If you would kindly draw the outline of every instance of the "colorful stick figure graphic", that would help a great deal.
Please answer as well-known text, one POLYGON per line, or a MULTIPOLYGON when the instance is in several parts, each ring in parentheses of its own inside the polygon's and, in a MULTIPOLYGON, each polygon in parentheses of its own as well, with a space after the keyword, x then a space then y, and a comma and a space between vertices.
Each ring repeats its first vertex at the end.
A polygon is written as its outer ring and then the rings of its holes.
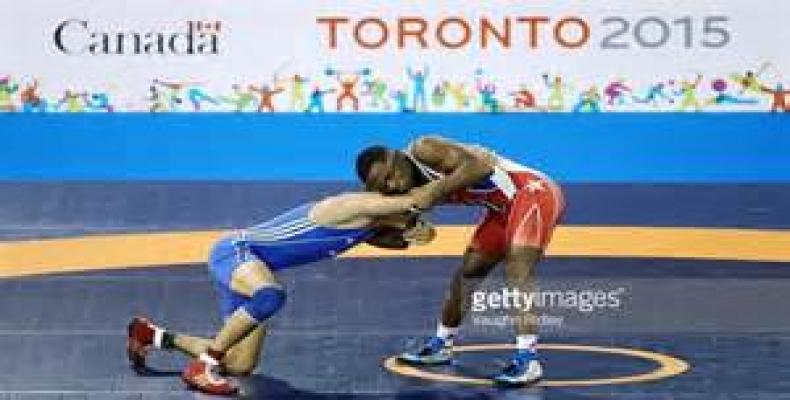
POLYGON ((47 101, 38 94, 39 83, 38 80, 34 80, 31 84, 26 85, 24 89, 20 93, 20 98, 23 107, 23 111, 28 112, 47 112, 47 101))
POLYGON ((244 90, 242 85, 238 84, 233 84, 232 86, 233 94, 229 96, 223 96, 219 99, 224 103, 232 106, 235 112, 243 112, 256 110, 258 106, 256 97, 254 93, 248 89, 249 90, 244 90))
POLYGON ((438 84, 434 86, 431 95, 431 104, 433 108, 438 109, 444 107, 446 103, 447 96, 447 92, 444 84, 438 84))
POLYGON ((667 89, 667 85, 663 82, 659 82, 650 86, 647 90, 647 92, 644 97, 641 97, 634 95, 632 99, 636 103, 648 104, 654 107, 658 107, 662 103, 660 102, 664 101, 671 104, 674 103, 674 99, 670 96, 665 93, 665 89, 667 89))
POLYGON ((537 106, 536 99, 533 93, 529 90, 525 84, 521 84, 518 90, 510 93, 510 96, 513 97, 513 105, 514 109, 519 110, 535 109, 537 106))
POLYGON ((295 74, 289 78, 290 86, 290 106, 292 111, 303 111, 307 106, 307 83, 309 79, 298 74, 295 74))
POLYGON ((406 90, 399 89, 394 91, 391 95, 397 106, 397 111, 402 113, 413 112, 414 110, 409 107, 408 96, 406 90))
POLYGON ((567 87, 563 82, 562 77, 558 75, 551 79, 548 74, 543 74, 542 76, 544 83, 549 90, 549 95, 547 101, 547 109, 550 111, 563 111, 565 108, 565 91, 567 87))
POLYGON ((412 109, 415 111, 427 111, 427 103, 425 85, 426 87, 426 81, 429 71, 427 64, 422 70, 413 70, 411 67, 407 68, 407 74, 413 85, 412 100, 412 109))
POLYGON ((675 95, 680 96, 680 103, 678 107, 678 111, 684 111, 689 108, 693 108, 696 112, 702 109, 702 104, 699 100, 697 91, 703 77, 699 73, 693 82, 685 80, 681 81, 679 91, 675 92, 675 95))
POLYGON ((61 97, 55 105, 55 110, 61 110, 61 108, 65 106, 65 111, 72 113, 82 112, 85 110, 86 102, 86 98, 87 94, 83 92, 77 92, 70 90, 65 90, 63 97, 61 97))
POLYGON ((109 95, 106 93, 92 93, 85 96, 85 104, 88 110, 93 111, 98 111, 113 112, 114 108, 110 101, 109 95))
POLYGON ((13 94, 18 91, 19 85, 11 82, 10 76, 5 76, 0 79, 0 110, 10 112, 17 110, 12 99, 13 94))
POLYGON ((453 101, 453 107, 455 111, 464 111, 470 104, 470 96, 466 84, 462 82, 455 82, 445 81, 443 84, 443 88, 445 91, 453 101))
POLYGON ((607 105, 611 107, 616 105, 619 106, 625 105, 627 97, 627 94, 631 94, 631 88, 625 84, 623 79, 619 79, 611 82, 604 88, 604 93, 606 97, 606 101, 607 105))
POLYGON ((479 108, 481 111, 494 112, 499 112, 501 107, 499 101, 496 97, 496 85, 493 81, 484 82, 483 77, 483 70, 479 68, 476 72, 476 76, 475 87, 479 96, 480 104, 479 108))
POLYGON ((765 62, 756 71, 748 70, 743 74, 731 74, 730 79, 739 84, 741 88, 738 94, 742 95, 746 93, 754 95, 761 95, 763 84, 759 81, 759 77, 769 69, 773 65, 769 62, 765 62))
POLYGON ((326 94, 334 93, 335 89, 322 90, 317 84, 313 89, 310 94, 308 107, 305 110, 305 112, 317 112, 322 113, 325 111, 324 106, 324 98, 326 94))
POLYGON ((353 111, 359 111, 359 98, 356 93, 356 87, 362 76, 366 76, 370 74, 370 69, 363 69, 359 71, 345 71, 329 68, 324 72, 328 76, 335 76, 337 81, 340 86, 340 94, 336 100, 336 111, 343 111, 343 105, 349 100, 353 111))
POLYGON ((168 108, 172 111, 179 110, 184 102, 184 96, 183 92, 186 88, 186 97, 192 106, 193 111, 201 111, 203 102, 207 102, 218 106, 219 101, 210 96, 201 88, 199 83, 189 82, 171 82, 155 79, 154 84, 167 89, 167 96, 168 108))
POLYGON ((736 96, 728 92, 728 83, 723 79, 715 79, 711 84, 711 88, 716 94, 715 96, 706 100, 705 105, 727 105, 750 104, 757 104, 760 100, 753 98, 745 98, 736 96))
POLYGON ((577 103, 573 108, 573 112, 601 112, 601 103, 602 97, 599 90, 598 90, 597 86, 593 86, 579 94, 579 99, 577 103))
POLYGON ((771 89, 766 86, 762 86, 761 89, 764 92, 770 94, 773 98, 771 108, 771 112, 777 112, 779 111, 790 112, 790 104, 787 100, 787 96, 790 95, 790 90, 786 90, 782 83, 777 83, 774 89, 771 89))
POLYGON ((261 112, 266 111, 271 112, 275 112, 273 101, 274 96, 284 91, 285 87, 279 86, 280 82, 275 74, 272 80, 272 85, 264 84, 260 87, 252 85, 247 86, 250 91, 259 95, 257 112, 261 112))

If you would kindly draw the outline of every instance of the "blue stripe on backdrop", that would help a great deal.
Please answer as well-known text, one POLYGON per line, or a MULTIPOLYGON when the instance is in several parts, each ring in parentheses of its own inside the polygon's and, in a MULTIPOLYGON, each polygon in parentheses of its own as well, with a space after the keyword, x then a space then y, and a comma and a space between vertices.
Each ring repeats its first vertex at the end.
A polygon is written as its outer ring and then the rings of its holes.
MULTIPOLYGON (((358 190, 358 186, 348 182, 138 182, 94 182, 0 182, 0 239, 69 236, 93 233, 219 229, 244 227, 267 220, 300 204, 343 191, 358 190)), ((790 229, 790 184, 563 184, 568 206, 562 223, 572 225, 602 225, 790 229)), ((478 207, 447 207, 437 207, 429 217, 437 224, 472 224, 479 220, 482 209, 478 207)))
POLYGON ((790 119, 783 115, 740 113, 706 114, 645 113, 627 114, 333 114, 315 115, 293 114, 138 114, 0 114, 0 180, 354 180, 353 157, 365 145, 383 143, 399 148, 421 133, 436 133, 489 146, 509 157, 544 170, 564 182, 790 182, 790 119))

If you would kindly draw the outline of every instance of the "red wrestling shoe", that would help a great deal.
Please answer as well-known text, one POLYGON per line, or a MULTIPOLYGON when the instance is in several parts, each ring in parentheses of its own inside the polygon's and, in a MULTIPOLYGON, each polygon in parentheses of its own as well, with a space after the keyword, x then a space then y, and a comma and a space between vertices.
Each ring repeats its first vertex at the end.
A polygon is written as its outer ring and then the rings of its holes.
POLYGON ((192 359, 188 364, 182 374, 182 380, 191 388, 212 395, 230 396, 238 393, 239 388, 228 379, 216 375, 216 369, 219 363, 214 359, 206 354, 202 354, 200 358, 192 359))
POLYGON ((127 355, 131 364, 134 369, 141 369, 145 368, 145 359, 150 349, 154 344, 156 333, 160 329, 151 323, 148 319, 141 317, 134 317, 128 325, 127 350, 127 355))

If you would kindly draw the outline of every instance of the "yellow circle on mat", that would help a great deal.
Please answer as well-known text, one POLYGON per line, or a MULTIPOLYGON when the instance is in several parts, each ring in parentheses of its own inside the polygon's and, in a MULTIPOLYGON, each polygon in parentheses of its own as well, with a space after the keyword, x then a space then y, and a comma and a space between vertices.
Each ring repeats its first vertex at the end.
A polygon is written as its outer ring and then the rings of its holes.
MULTIPOLYGON (((587 345, 561 344, 540 344, 539 348, 545 350, 571 351, 619 355, 656 362, 659 366, 651 371, 638 374, 605 378, 583 379, 569 379, 547 380, 541 381, 536 385, 546 387, 574 387, 604 385, 628 384, 660 380, 683 374, 689 369, 689 364, 684 360, 664 354, 638 349, 607 347, 587 345)), ((391 372, 404 376, 442 382, 476 385, 492 385, 495 383, 490 379, 468 377, 432 372, 399 362, 396 355, 384 360, 384 367, 391 372)), ((480 344, 478 345, 454 346, 453 352, 474 352, 500 350, 515 350, 515 344, 480 344)))

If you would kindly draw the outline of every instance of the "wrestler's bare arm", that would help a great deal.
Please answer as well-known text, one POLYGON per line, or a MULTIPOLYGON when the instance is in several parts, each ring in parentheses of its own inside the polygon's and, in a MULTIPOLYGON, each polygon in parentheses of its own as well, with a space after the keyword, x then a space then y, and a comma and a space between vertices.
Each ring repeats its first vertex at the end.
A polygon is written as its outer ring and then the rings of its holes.
POLYGON ((434 205, 451 193, 471 185, 490 175, 493 171, 493 156, 483 151, 475 151, 465 146, 437 136, 425 136, 416 140, 412 147, 412 155, 421 162, 433 168, 446 174, 427 194, 428 200, 418 198, 418 202, 421 207, 434 205))
MULTIPOLYGON (((369 227, 374 229, 376 233, 366 241, 369 245, 389 249, 404 249, 413 244, 421 245, 430 242, 435 236, 435 232, 432 226, 426 222, 420 223, 419 215, 414 212, 414 201, 411 195, 389 196, 371 192, 350 193, 329 197, 316 204, 311 212, 311 219, 320 225, 347 228, 369 227)), ((411 194, 415 194, 428 189, 418 188, 413 190, 411 194)))
POLYGON ((373 225, 374 220, 378 217, 407 213, 415 208, 415 203, 412 195, 387 196, 372 192, 363 192, 359 193, 347 193, 329 197, 316 204, 311 212, 311 219, 318 224, 328 226, 359 227, 373 225))

